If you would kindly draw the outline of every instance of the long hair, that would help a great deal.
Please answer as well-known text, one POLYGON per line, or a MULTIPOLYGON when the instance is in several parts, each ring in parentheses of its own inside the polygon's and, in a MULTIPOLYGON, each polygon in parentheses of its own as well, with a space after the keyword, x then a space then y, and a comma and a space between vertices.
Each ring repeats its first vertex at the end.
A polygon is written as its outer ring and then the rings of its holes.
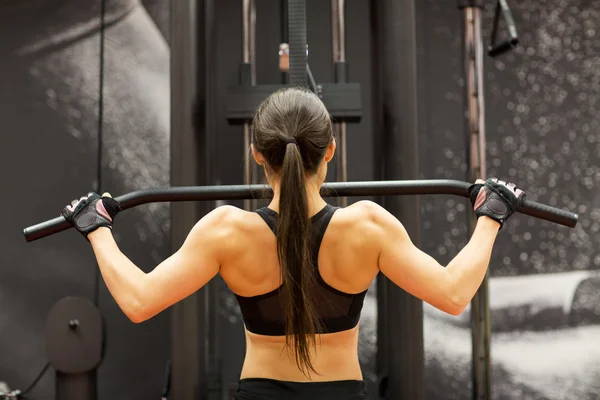
POLYGON ((306 177, 316 173, 328 146, 333 139, 331 117, 320 99, 310 91, 299 88, 286 88, 275 92, 260 105, 254 117, 253 126, 252 144, 265 158, 269 172, 279 175, 280 183, 280 193, 279 216, 276 230, 278 259, 281 267, 283 299, 285 313, 286 345, 293 350, 296 363, 300 370, 308 376, 314 370, 310 355, 311 346, 315 346, 315 336, 319 322, 314 303, 309 294, 309 289, 315 280, 314 269, 310 262, 309 245, 310 223, 306 187, 306 177))

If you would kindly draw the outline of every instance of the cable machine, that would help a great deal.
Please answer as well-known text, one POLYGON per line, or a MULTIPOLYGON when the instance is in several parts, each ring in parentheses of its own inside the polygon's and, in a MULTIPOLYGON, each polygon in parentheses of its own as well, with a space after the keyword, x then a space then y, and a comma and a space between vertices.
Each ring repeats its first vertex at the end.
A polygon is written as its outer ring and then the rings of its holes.
MULTIPOLYGON (((347 122, 360 122, 362 111, 360 84, 348 82, 348 64, 345 58, 345 0, 332 0, 331 6, 333 63, 335 82, 325 83, 316 81, 308 61, 311 47, 307 44, 306 0, 285 0, 281 2, 282 42, 279 47, 279 66, 281 73, 281 84, 257 84, 255 71, 256 11, 255 0, 242 0, 242 41, 243 45, 242 58, 239 71, 239 84, 229 89, 227 101, 227 117, 230 124, 243 125, 244 153, 245 157, 243 183, 248 184, 257 183, 259 172, 251 161, 250 154, 251 128, 250 121, 256 109, 270 94, 283 87, 298 86, 308 87, 320 97, 336 122, 335 129, 337 133, 339 153, 336 165, 336 181, 347 181, 346 140, 347 122)), ((245 209, 256 209, 256 201, 245 200, 244 205, 245 209)), ((346 199, 341 199, 340 204, 347 204, 346 199)))

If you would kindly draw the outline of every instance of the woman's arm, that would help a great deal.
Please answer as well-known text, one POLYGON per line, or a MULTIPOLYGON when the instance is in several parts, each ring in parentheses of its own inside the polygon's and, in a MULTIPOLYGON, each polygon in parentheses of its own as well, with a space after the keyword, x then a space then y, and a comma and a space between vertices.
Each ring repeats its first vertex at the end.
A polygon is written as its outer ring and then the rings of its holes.
POLYGON ((380 207, 375 210, 374 221, 378 227, 380 247, 379 260, 378 264, 380 271, 401 288, 441 310, 450 314, 455 315, 462 313, 473 297, 478 289, 488 268, 493 246, 500 224, 487 217, 480 217, 478 221, 474 232, 469 242, 445 268, 432 257, 423 252, 414 245, 402 224, 391 214, 384 209, 380 207))
POLYGON ((111 294, 119 306, 132 322, 138 323, 147 320, 201 288, 219 272, 222 245, 230 238, 232 207, 224 206, 214 210, 199 221, 191 231, 180 249, 149 273, 145 273, 141 270, 121 252, 108 228, 100 228, 88 234, 103 278, 111 294))
POLYGON ((380 238, 379 269, 396 284, 408 292, 441 310, 454 315, 462 313, 473 297, 481 284, 488 267, 494 242, 498 231, 502 225, 520 206, 525 194, 513 184, 502 181, 495 178, 491 178, 485 181, 479 180, 468 189, 471 202, 478 219, 476 227, 469 242, 444 269, 437 261, 414 246, 402 224, 392 215, 380 207, 373 208, 373 220, 380 238))

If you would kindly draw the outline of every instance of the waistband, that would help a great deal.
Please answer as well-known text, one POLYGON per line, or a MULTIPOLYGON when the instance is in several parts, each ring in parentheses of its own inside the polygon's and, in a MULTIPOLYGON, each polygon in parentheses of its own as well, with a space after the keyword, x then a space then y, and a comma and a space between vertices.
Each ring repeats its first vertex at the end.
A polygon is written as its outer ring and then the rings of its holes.
POLYGON ((319 400, 328 400, 332 399, 345 400, 363 400, 367 399, 365 382, 361 380, 347 380, 316 382, 296 382, 286 381, 264 378, 246 378, 239 381, 238 390, 234 398, 237 400, 248 400, 261 399, 265 400, 274 399, 298 400, 302 399, 319 400))

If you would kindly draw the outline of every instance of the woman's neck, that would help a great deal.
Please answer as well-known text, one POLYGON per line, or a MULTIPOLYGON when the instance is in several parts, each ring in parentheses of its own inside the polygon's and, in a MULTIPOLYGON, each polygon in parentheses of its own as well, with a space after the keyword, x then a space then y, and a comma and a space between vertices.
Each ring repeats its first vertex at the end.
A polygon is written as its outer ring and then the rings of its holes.
MULTIPOLYGON (((327 204, 320 194, 321 183, 308 180, 306 188, 307 194, 308 212, 309 216, 312 216, 319 212, 327 204)), ((273 189, 274 195, 268 207, 274 211, 279 212, 280 194, 280 189, 279 182, 271 182, 271 186, 273 189)))

